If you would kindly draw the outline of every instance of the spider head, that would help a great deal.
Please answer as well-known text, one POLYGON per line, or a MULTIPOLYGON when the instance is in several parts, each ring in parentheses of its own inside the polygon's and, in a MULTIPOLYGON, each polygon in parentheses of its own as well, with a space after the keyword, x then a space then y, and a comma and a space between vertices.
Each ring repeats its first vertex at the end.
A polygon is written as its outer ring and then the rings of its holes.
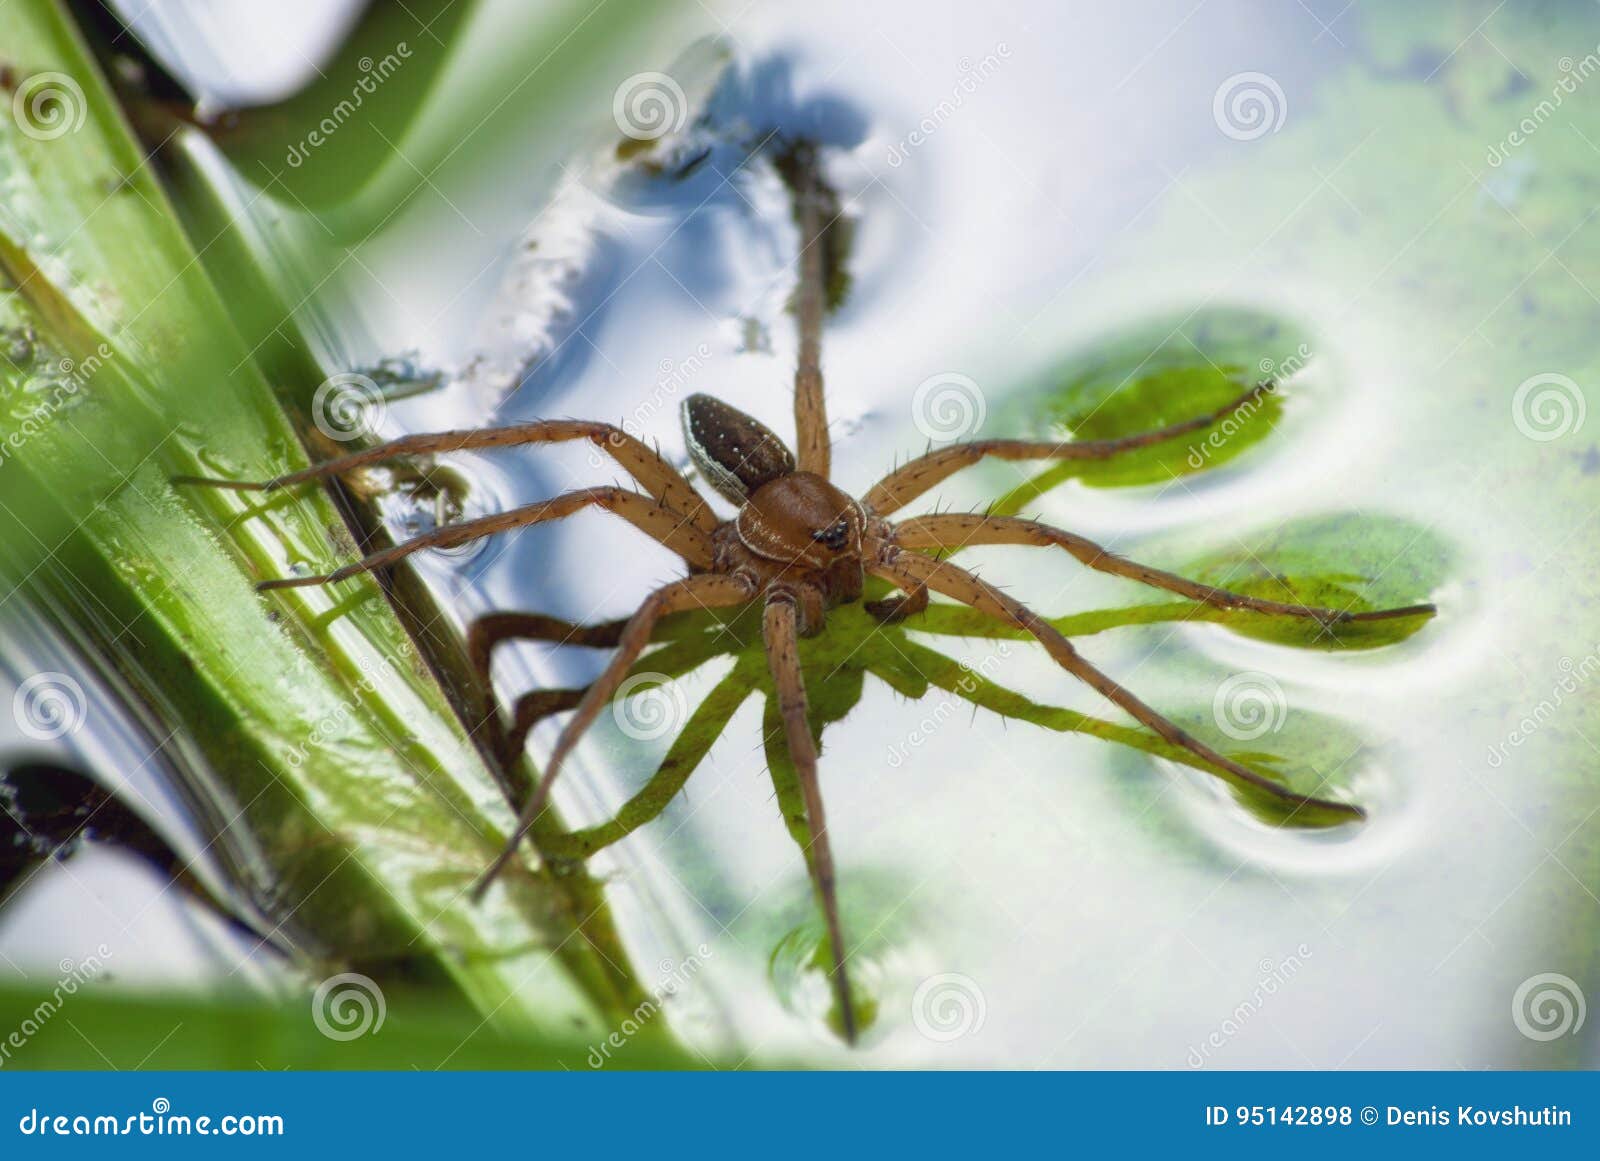
POLYGON ((816 473, 793 472, 770 481, 754 491, 739 513, 737 527, 741 541, 756 555, 771 561, 828 572, 841 559, 860 558, 864 522, 860 506, 849 496, 816 473))
POLYGON ((842 515, 838 520, 825 528, 811 532, 811 538, 837 554, 843 552, 850 542, 851 528, 849 520, 842 515))

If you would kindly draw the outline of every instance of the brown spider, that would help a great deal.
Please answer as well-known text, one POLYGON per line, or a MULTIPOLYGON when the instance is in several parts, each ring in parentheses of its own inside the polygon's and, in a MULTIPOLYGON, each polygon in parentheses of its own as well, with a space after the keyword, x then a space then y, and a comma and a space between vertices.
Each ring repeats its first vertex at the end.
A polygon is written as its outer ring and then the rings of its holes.
POLYGON ((1031 520, 981 514, 937 514, 891 521, 887 518, 952 474, 981 460, 1103 459, 1205 429, 1272 387, 1262 382, 1213 412, 1156 430, 1120 438, 1057 443, 998 439, 960 443, 929 452, 892 471, 858 501, 829 483, 830 450, 820 363, 827 263, 823 236, 839 213, 836 195, 822 182, 813 147, 801 142, 778 159, 790 184, 803 243, 796 300, 799 340, 794 403, 798 456, 756 419, 710 396, 691 395, 680 410, 691 459, 714 491, 739 508, 734 518, 721 521, 687 479, 656 451, 614 425, 578 420, 537 421, 506 427, 409 436, 260 483, 186 477, 184 482, 268 492, 398 457, 587 439, 603 450, 634 477, 642 491, 613 486, 587 488, 430 532, 323 575, 261 581, 261 590, 328 584, 389 567, 422 549, 449 547, 597 507, 622 517, 684 559, 690 575, 653 591, 626 622, 576 628, 536 614, 494 614, 475 625, 469 651, 487 686, 492 645, 510 637, 538 637, 617 648, 612 661, 588 689, 530 694, 517 705, 506 756, 515 757, 533 721, 552 712, 574 709, 504 848, 473 889, 477 900, 506 866, 544 808, 563 763, 649 643, 658 620, 675 612, 763 603, 765 649, 812 836, 811 867, 832 949, 831 979, 846 1041, 857 1036, 835 877, 818 777, 818 750, 809 723, 796 639, 821 631, 828 609, 860 599, 867 575, 883 578, 905 594, 867 607, 878 620, 893 622, 920 613, 935 591, 1033 635, 1056 662, 1169 743, 1290 805, 1364 817, 1357 805, 1300 795, 1218 752, 1158 713, 1081 656, 1068 639, 1041 616, 976 575, 934 555, 978 544, 1060 547, 1087 566, 1218 607, 1310 619, 1326 625, 1430 614, 1432 604, 1358 613, 1270 601, 1224 590, 1115 556, 1084 537, 1031 520))

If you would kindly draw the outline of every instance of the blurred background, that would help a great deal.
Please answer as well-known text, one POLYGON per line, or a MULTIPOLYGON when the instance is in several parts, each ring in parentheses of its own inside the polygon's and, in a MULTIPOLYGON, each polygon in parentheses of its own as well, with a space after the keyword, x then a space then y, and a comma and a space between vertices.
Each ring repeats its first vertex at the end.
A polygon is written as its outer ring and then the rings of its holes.
MULTIPOLYGON (((1157 1068, 1596 1067, 1600 1040, 1586 1003, 1600 992, 1600 621, 1595 616, 1596 428, 1600 21, 1589 3, 827 3, 77 3, 10 0, 0 60, 0 706, 0 1067, 932 1067, 1157 1068), (773 146, 812 140, 842 209, 824 357, 837 481, 854 495, 933 441, 1126 434, 1206 413, 1258 378, 1280 385, 1263 410, 1122 466, 986 464, 941 488, 939 506, 1026 512, 1148 562, 1238 589, 1362 609, 1434 601, 1438 615, 1340 638, 1199 610, 1036 550, 983 548, 961 558, 1062 624, 1092 660, 1205 739, 1306 789, 1363 804, 1363 825, 1296 829, 1166 753, 1028 645, 949 619, 887 631, 843 611, 806 657, 823 732, 823 784, 865 1034, 847 1048, 828 991, 826 934, 768 762, 758 642, 702 631, 599 724, 566 771, 526 869, 475 908, 464 894, 506 833, 520 773, 495 770, 475 729, 484 699, 459 642, 484 612, 525 609, 585 623, 627 615, 677 561, 602 514, 417 557, 391 583, 256 596, 255 580, 336 567, 372 544, 620 476, 589 444, 443 457, 272 497, 175 489, 176 473, 256 479, 401 434, 574 416, 618 423, 687 465, 676 409, 688 393, 714 393, 790 436, 797 234, 773 146)), ((606 655, 524 642, 496 654, 499 700, 592 679, 606 655)), ((530 739, 535 768, 561 724, 550 719, 530 739)))

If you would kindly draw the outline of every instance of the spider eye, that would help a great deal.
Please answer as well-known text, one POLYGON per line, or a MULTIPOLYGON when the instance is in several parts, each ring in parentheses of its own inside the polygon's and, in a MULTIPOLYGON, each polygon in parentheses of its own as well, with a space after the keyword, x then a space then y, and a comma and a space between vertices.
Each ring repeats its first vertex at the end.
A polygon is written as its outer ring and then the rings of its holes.
POLYGON ((841 519, 829 527, 812 533, 812 539, 821 543, 832 550, 837 551, 845 547, 849 538, 849 525, 845 519, 841 519))

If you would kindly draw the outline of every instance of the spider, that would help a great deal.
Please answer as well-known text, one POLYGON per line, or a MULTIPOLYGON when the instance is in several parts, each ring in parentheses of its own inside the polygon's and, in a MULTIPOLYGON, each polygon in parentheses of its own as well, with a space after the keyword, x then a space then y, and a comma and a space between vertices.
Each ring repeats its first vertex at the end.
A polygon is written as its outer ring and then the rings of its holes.
POLYGON ((537 691, 518 702, 510 732, 491 714, 503 757, 519 755, 532 723, 554 712, 572 711, 503 849, 472 889, 476 901, 516 856, 519 846, 543 811, 563 764, 649 644, 658 621, 673 613, 761 604, 764 651, 813 842, 808 860, 831 948, 830 980, 845 1041, 857 1039, 833 859, 819 782, 819 750, 810 725, 797 639, 822 631, 829 610, 861 599, 868 575, 887 581, 900 595, 865 606, 879 622, 898 622, 924 612, 935 592, 1033 636, 1055 662, 1168 743, 1297 810, 1308 806, 1352 820, 1365 816, 1355 804, 1301 795, 1213 749, 1155 710, 1090 662, 1046 618, 973 573, 937 555, 976 545, 1025 545, 1060 548, 1086 566, 1220 608, 1313 620, 1325 626, 1433 614, 1431 603, 1358 613, 1256 598, 1198 582, 1115 555, 1080 535, 1030 519, 979 513, 890 517, 953 474, 982 460, 1103 460, 1203 430, 1273 389, 1270 381, 1256 384, 1224 407, 1162 428, 1119 438, 1061 442, 991 439, 957 443, 927 452, 890 472, 858 500, 832 484, 821 353, 829 259, 823 236, 840 214, 837 197, 822 177, 814 144, 789 144, 777 160, 791 191, 802 244, 794 305, 799 339, 793 398, 796 450, 756 419, 709 395, 693 394, 680 405, 682 428, 691 459, 706 483, 738 512, 722 520, 685 476, 652 447, 612 424, 570 419, 410 436, 257 483, 186 476, 181 482, 266 493, 399 457, 589 440, 627 471, 639 487, 595 486, 434 530, 329 572, 260 582, 261 591, 330 584, 391 567, 424 548, 445 548, 597 508, 622 518, 682 558, 688 574, 650 593, 627 620, 579 628, 537 614, 495 613, 475 624, 468 644, 473 663, 488 687, 492 646, 515 636, 615 648, 602 674, 584 691, 537 691))

